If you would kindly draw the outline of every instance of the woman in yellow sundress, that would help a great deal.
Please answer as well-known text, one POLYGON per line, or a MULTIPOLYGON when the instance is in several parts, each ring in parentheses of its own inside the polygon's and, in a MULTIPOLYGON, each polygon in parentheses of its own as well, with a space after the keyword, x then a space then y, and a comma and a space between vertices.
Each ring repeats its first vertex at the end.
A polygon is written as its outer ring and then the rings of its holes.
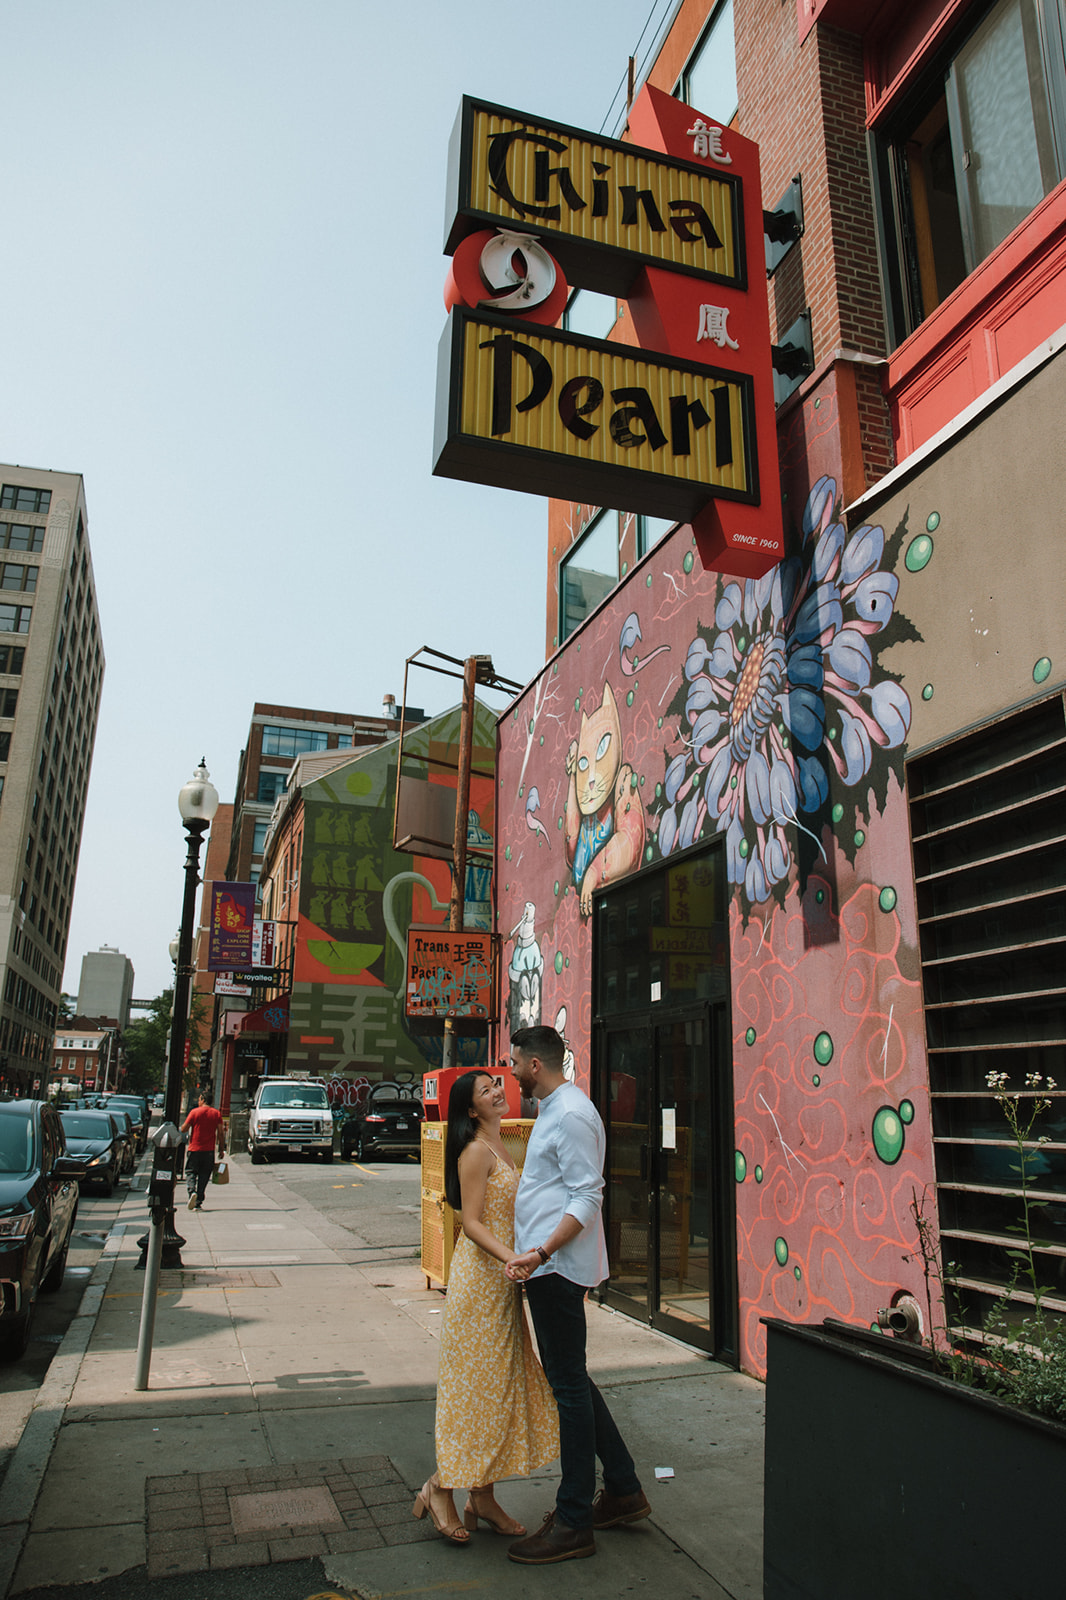
POLYGON ((461 1213, 463 1230, 452 1257, 440 1343, 436 1417, 436 1471, 415 1498, 414 1515, 420 1518, 428 1512, 438 1532, 455 1544, 465 1544, 481 1519, 500 1535, 519 1538, 527 1531, 499 1507, 494 1495, 494 1482, 509 1476, 529 1476, 558 1455, 558 1418, 553 1394, 532 1346, 520 1288, 506 1277, 504 1267, 513 1257, 514 1200, 520 1174, 502 1144, 499 1126, 507 1108, 504 1090, 488 1072, 474 1071, 459 1076, 450 1092, 445 1153, 445 1188, 449 1203, 461 1213), (460 1523, 451 1494, 456 1486, 468 1486, 470 1495, 460 1523))

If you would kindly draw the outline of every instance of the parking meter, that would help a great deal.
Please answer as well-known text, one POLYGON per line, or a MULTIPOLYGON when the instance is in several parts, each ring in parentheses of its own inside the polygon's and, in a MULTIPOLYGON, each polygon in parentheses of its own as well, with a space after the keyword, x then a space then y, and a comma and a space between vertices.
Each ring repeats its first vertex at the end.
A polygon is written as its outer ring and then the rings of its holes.
POLYGON ((153 1145, 153 1163, 148 1192, 153 1218, 161 1220, 167 1209, 173 1207, 175 1186, 180 1174, 184 1148, 178 1131, 174 1124, 168 1120, 150 1134, 153 1145))

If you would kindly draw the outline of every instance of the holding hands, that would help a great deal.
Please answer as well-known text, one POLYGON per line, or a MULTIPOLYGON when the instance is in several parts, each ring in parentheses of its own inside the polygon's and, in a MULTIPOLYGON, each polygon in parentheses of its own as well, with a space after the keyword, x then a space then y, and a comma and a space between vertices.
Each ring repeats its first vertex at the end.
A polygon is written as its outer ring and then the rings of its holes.
POLYGON ((535 1269, 543 1263, 540 1253, 535 1249, 519 1255, 512 1256, 505 1264, 505 1273, 510 1280, 517 1283, 526 1281, 535 1269))

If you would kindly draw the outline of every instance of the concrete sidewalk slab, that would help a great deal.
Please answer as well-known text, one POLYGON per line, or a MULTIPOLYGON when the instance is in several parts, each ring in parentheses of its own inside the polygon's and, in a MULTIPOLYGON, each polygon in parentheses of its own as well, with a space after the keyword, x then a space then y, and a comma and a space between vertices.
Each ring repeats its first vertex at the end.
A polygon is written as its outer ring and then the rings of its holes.
MULTIPOLYGON (((237 1160, 231 1181, 203 1212, 179 1214, 185 1271, 162 1273, 148 1392, 132 1390, 144 1277, 136 1271, 138 1233, 148 1225, 144 1195, 129 1195, 122 1209, 125 1230, 93 1284, 77 1340, 59 1353, 65 1378, 34 1412, 26 1436, 34 1452, 0 1491, 0 1578, 12 1573, 11 1595, 136 1572, 159 1583, 179 1570, 204 1573, 315 1556, 329 1580, 347 1592, 400 1594, 423 1588, 485 1588, 516 1599, 544 1592, 544 1575, 506 1561, 506 1541, 482 1529, 466 1551, 451 1548, 410 1515, 415 1491, 432 1469, 437 1342, 443 1305, 408 1254, 356 1259, 352 1236, 237 1160), (335 1501, 293 1499, 286 1531, 255 1528, 241 1495, 325 1490, 335 1501), (335 1482, 357 1461, 362 1472, 385 1472, 388 1485, 335 1482), (343 1256, 322 1240, 336 1234, 347 1242, 343 1256), (321 1525, 299 1522, 317 1507, 326 1512, 321 1525), (388 1486, 390 1497, 375 1511, 373 1490, 388 1486), (199 1522, 163 1524, 195 1513, 199 1522)), ((582 1565, 582 1592, 592 1600, 643 1587, 662 1600, 761 1594, 762 1386, 601 1306, 588 1306, 590 1364, 637 1457, 654 1509, 647 1523, 601 1535, 597 1559, 582 1565), (654 1467, 674 1467, 671 1483, 655 1484, 654 1467)), ((533 1528, 554 1500, 555 1471, 501 1489, 507 1508, 533 1528)))

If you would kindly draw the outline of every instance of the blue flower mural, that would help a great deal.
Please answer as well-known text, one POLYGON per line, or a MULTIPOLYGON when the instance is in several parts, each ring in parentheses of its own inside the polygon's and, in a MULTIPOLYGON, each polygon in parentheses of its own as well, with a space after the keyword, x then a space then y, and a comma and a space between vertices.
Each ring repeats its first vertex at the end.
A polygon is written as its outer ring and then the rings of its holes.
POLYGON ((837 483, 825 476, 812 487, 802 518, 799 551, 761 579, 719 584, 712 629, 700 629, 687 650, 682 691, 671 709, 682 713, 683 748, 666 764, 657 840, 663 857, 690 845, 709 830, 725 835, 728 878, 754 906, 784 891, 793 860, 789 831, 798 828, 822 848, 813 825, 823 819, 833 782, 853 789, 872 775, 877 751, 901 747, 910 725, 910 700, 898 680, 876 669, 875 654, 895 616, 898 580, 884 565, 887 544, 881 527, 862 526, 850 534, 834 516, 837 483))

